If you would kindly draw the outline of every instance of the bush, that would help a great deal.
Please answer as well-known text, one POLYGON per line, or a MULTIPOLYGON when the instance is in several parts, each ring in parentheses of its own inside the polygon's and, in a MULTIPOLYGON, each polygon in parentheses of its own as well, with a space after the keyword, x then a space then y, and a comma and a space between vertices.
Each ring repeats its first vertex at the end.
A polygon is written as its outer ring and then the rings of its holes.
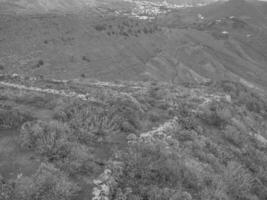
POLYGON ((223 81, 218 83, 217 83, 215 87, 220 90, 229 94, 235 102, 239 105, 245 105, 246 107, 249 111, 257 113, 266 115, 267 109, 267 105, 266 100, 250 89, 246 87, 240 83, 228 81, 223 81))
POLYGON ((34 119, 30 116, 26 114, 20 112, 16 110, 8 110, 0 109, 0 128, 7 129, 13 128, 18 128, 26 121, 34 119))
POLYGON ((129 187, 132 191, 131 195, 138 199, 146 199, 150 200, 159 199, 169 199, 174 198, 176 194, 182 193, 179 189, 180 187, 185 189, 194 191, 199 189, 198 186, 199 181, 196 175, 184 165, 183 161, 173 152, 173 153, 168 152, 164 147, 159 144, 150 145, 141 143, 130 146, 127 153, 122 156, 122 161, 124 162, 124 166, 122 172, 114 178, 118 180, 117 189, 115 192, 119 190, 124 191, 129 187))
POLYGON ((176 137, 179 141, 180 142, 193 141, 197 139, 197 133, 193 130, 181 130, 183 131, 179 131, 176 135, 176 137))
POLYGON ((82 78, 86 78, 86 76, 83 72, 81 75, 82 78))
POLYGON ((36 64, 31 68, 36 69, 37 69, 44 65, 44 61, 43 60, 39 60, 37 64, 36 64))
POLYGON ((100 24, 95 26, 95 30, 100 31, 105 31, 106 29, 106 25, 102 25, 100 24))
POLYGON ((79 191, 79 187, 68 179, 66 175, 52 165, 43 163, 32 177, 24 177, 17 180, 15 186, 16 199, 21 200, 68 200, 72 199, 75 194, 79 191))
POLYGON ((225 190, 225 186, 223 181, 217 176, 213 176, 215 177, 210 177, 209 183, 206 188, 202 191, 201 195, 201 199, 206 200, 206 199, 211 200, 230 200, 230 199, 225 190))
POLYGON ((150 85, 147 92, 149 98, 150 97, 151 99, 158 100, 163 99, 164 97, 165 94, 166 96, 166 92, 167 92, 165 88, 156 82, 153 82, 153 80, 150 84, 150 85))
POLYGON ((111 116, 115 116, 115 118, 119 126, 121 126, 123 122, 127 122, 130 126, 132 126, 134 132, 141 129, 141 116, 143 113, 141 106, 137 100, 133 97, 129 95, 130 96, 119 96, 114 98, 110 101, 108 101, 109 107, 109 111, 111 116))
POLYGON ((120 116, 117 115, 110 112, 104 108, 100 107, 85 107, 81 110, 77 110, 76 114, 72 118, 69 123, 71 128, 74 130, 76 130, 76 134, 78 138, 81 143, 85 143, 90 142, 99 138, 100 137, 104 137, 120 130, 121 122, 120 116))
POLYGON ((178 114, 179 124, 180 124, 182 129, 187 130, 196 130, 198 126, 199 123, 198 123, 196 114, 191 111, 189 107, 189 105, 183 103, 179 106, 178 110, 178 114))
POLYGON ((152 123, 160 122, 161 118, 159 111, 160 110, 151 110, 147 112, 149 121, 154 122, 152 123))
POLYGON ((204 109, 201 114, 199 114, 200 119, 201 119, 207 124, 211 126, 214 126, 218 128, 222 128, 223 127, 228 123, 231 118, 231 113, 229 109, 219 102, 213 102, 209 104, 208 107, 204 108, 204 109))
POLYGON ((54 105, 52 104, 54 104, 53 100, 49 94, 34 94, 24 93, 23 95, 16 97, 14 101, 17 103, 21 104, 28 105, 43 109, 53 109, 54 105))
POLYGON ((95 170, 94 169, 96 166, 95 162, 93 162, 93 157, 89 150, 86 146, 76 143, 72 143, 71 145, 70 143, 69 149, 70 149, 68 154, 64 159, 60 160, 57 162, 56 163, 57 166, 64 171, 68 172, 70 174, 78 174, 76 173, 85 174, 91 173, 95 170))
POLYGON ((227 166, 224 171, 223 178, 224 182, 226 186, 226 193, 234 199, 242 199, 246 198, 249 194, 253 184, 253 180, 254 181, 252 177, 239 163, 235 162, 229 162, 227 166))
POLYGON ((91 62, 90 58, 89 58, 86 56, 82 56, 82 60, 87 62, 90 63, 91 62))
POLYGON ((71 135, 68 125, 55 121, 46 122, 42 121, 34 121, 32 122, 28 122, 23 125, 20 132, 20 136, 21 146, 24 148, 36 151, 38 153, 45 156, 50 160, 58 159, 63 158, 68 154, 69 148, 69 142, 71 135))
POLYGON ((3 200, 14 200, 15 198, 14 186, 11 184, 3 180, 0 180, 0 199, 3 200))
POLYGON ((49 122, 37 121, 32 122, 28 122, 23 125, 21 129, 21 133, 20 137, 21 141, 21 146, 25 149, 33 150, 37 153, 43 156, 50 162, 52 162, 61 169, 71 174, 80 173, 87 173, 92 172, 94 165, 92 157, 88 148, 78 143, 77 142, 75 136, 70 133, 70 129, 67 125, 60 122, 54 121, 49 122))
POLYGON ((224 129, 223 134, 224 138, 234 145, 238 147, 242 147, 243 144, 246 143, 246 137, 245 139, 244 133, 242 133, 236 128, 232 126, 227 126, 225 130, 224 129))
POLYGON ((104 139, 108 136, 118 132, 135 132, 141 129, 141 120, 140 120, 142 109, 137 100, 130 96, 117 94, 110 94, 107 91, 101 92, 99 99, 106 103, 99 103, 83 102, 77 101, 68 105, 64 107, 56 113, 55 118, 61 121, 63 121, 69 124, 71 129, 75 131, 75 134, 81 143, 89 143, 97 140, 100 138, 104 139))

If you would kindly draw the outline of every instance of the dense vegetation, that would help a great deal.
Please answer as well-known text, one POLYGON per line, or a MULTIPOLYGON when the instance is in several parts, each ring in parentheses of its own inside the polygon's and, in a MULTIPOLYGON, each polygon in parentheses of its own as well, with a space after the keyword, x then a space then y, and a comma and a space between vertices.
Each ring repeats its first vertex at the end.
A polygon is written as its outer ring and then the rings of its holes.
POLYGON ((143 82, 145 83, 119 83, 124 87, 98 87, 96 83, 90 95, 95 99, 87 101, 75 98, 44 95, 40 98, 34 98, 34 102, 26 99, 33 98, 26 90, 18 96, 15 89, 8 90, 1 88, 5 93, 5 98, 1 98, 1 105, 11 104, 31 106, 32 110, 30 118, 21 117, 19 121, 12 112, 1 112, 1 128, 11 124, 12 119, 21 125, 18 141, 21 151, 30 152, 40 160, 40 167, 30 176, 20 176, 15 179, 8 180, 3 176, 0 180, 0 200, 39 200, 50 199, 57 200, 80 199, 83 190, 92 190, 92 184, 84 187, 84 183, 78 181, 79 177, 86 177, 90 180, 99 179, 98 175, 105 170, 110 170, 110 180, 102 183, 109 188, 105 194, 99 194, 104 199, 119 200, 191 200, 195 199, 208 200, 262 200, 267 199, 267 175, 266 104, 264 98, 239 84, 231 82, 222 82, 208 86, 190 88, 159 83, 143 82), (41 108, 52 111, 51 116, 42 119, 32 114, 41 108), (104 151, 104 156, 99 154, 100 150, 104 151))
POLYGON ((103 32, 107 34, 109 36, 116 36, 133 37, 137 37, 143 34, 151 34, 156 32, 159 31, 159 27, 156 24, 156 23, 144 21, 137 20, 133 18, 125 17, 122 17, 118 18, 110 19, 108 18, 99 22, 94 26, 96 31, 103 32))

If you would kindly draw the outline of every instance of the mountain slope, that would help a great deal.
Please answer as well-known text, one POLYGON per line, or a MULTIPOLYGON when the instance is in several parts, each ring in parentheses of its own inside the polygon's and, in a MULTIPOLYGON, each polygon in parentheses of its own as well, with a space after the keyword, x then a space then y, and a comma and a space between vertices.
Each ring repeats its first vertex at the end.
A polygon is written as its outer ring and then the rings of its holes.
MULTIPOLYGON (((0 60, 2 73, 20 73, 29 75, 64 79, 81 77, 96 78, 103 80, 150 80, 169 81, 175 83, 184 83, 188 82, 199 83, 215 80, 221 80, 225 79, 239 81, 260 90, 267 87, 267 73, 266 69, 267 45, 266 31, 263 27, 263 12, 258 12, 257 4, 247 2, 239 0, 215 4, 191 9, 185 9, 180 12, 175 11, 153 20, 141 20, 130 15, 127 9, 125 14, 114 14, 122 9, 114 3, 112 8, 107 4, 80 14, 74 13, 65 15, 48 13, 29 15, 2 15, 0 39, 1 46, 0 53, 0 60), (233 14, 235 8, 238 15, 231 17, 225 15, 233 14), (199 18, 200 13, 204 15, 204 19, 199 18), (207 18, 203 12, 210 13, 207 18), (253 24, 252 19, 258 21, 253 24)), ((72 5, 76 2, 65 2, 66 5, 72 5)))
POLYGON ((87 7, 80 1, 6 1, 0 5, 0 200, 101 200, 267 200, 267 194, 267 32, 265 20, 265 3, 240 1, 220 2, 211 5, 194 7, 190 5, 177 9, 165 3, 151 3, 145 0, 139 4, 131 2, 102 1, 92 7, 87 7))
POLYGON ((0 131, 0 171, 1 177, 0 186, 0 198, 16 200, 27 199, 51 199, 74 200, 102 199, 118 200, 122 196, 129 196, 129 199, 153 200, 158 199, 197 199, 201 200, 226 198, 230 200, 239 199, 248 199, 264 200, 267 196, 266 172, 267 168, 267 144, 266 121, 267 107, 266 100, 240 84, 229 81, 223 81, 214 85, 200 85, 187 87, 160 82, 101 82, 93 80, 72 80, 64 81, 31 77, 0 75, 0 95, 0 127, 5 129, 0 131))
POLYGON ((65 10, 70 10, 75 9, 82 8, 86 6, 91 6, 95 4, 95 0, 1 0, 0 4, 0 8, 7 10, 23 11, 27 12, 28 11, 42 12, 47 11, 60 10, 64 11, 65 10))
POLYGON ((250 2, 245 0, 228 0, 230 1, 216 3, 202 9, 198 10, 197 10, 205 16, 209 18, 217 19, 225 17, 235 16, 250 21, 259 25, 262 24, 266 24, 266 14, 265 16, 266 11, 264 7, 266 4, 265 2, 261 2, 253 1, 250 2))

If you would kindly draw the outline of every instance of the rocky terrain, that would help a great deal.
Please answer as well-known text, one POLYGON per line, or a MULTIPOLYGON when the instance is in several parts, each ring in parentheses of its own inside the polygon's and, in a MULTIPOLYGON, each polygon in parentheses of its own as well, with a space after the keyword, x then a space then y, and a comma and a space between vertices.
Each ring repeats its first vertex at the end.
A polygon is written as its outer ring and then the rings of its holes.
POLYGON ((0 200, 221 200, 267 200, 267 104, 266 100, 267 78, 267 2, 232 0, 228 1, 184 0, 105 0, 52 1, 48 0, 0 0, 0 200))

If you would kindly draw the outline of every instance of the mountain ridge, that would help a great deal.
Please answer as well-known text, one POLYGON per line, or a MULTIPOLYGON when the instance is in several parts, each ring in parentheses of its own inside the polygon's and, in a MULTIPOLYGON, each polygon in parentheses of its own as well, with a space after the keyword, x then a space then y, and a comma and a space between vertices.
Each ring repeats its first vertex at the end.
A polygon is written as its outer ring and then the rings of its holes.
MULTIPOLYGON (((64 11, 82 9, 86 9, 104 3, 110 4, 115 2, 119 3, 124 2, 139 2, 139 0, 134 1, 128 0, 113 0, 111 1, 101 0, 50 0, 1 0, 0 3, 0 8, 2 8, 2 10, 7 10, 19 12, 43 12, 56 11, 54 10, 60 11, 64 11)), ((206 3, 211 3, 216 1, 218 0, 193 0, 189 2, 190 1, 178 0, 170 0, 166 1, 160 0, 153 1, 149 0, 151 1, 144 1, 147 2, 166 2, 175 4, 180 5, 184 5, 190 4, 194 5, 206 3)))

